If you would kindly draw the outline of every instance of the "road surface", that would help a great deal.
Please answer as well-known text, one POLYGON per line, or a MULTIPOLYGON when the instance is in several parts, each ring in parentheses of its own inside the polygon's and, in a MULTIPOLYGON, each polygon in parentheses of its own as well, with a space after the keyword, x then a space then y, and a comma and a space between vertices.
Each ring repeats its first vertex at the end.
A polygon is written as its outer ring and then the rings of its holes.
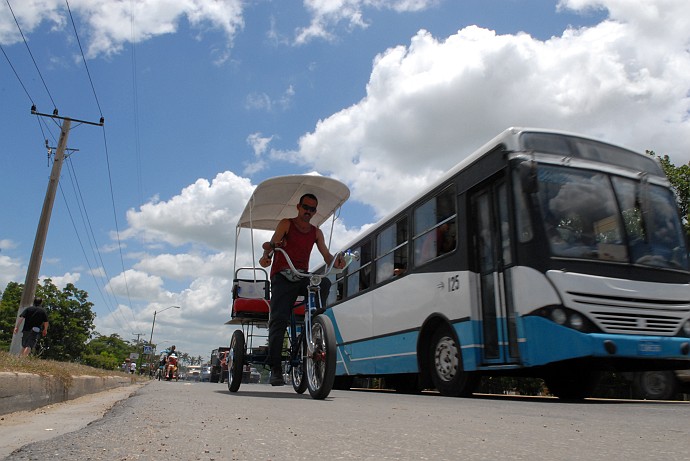
POLYGON ((322 460, 428 460, 598 460, 690 460, 690 403, 588 400, 581 403, 569 403, 549 398, 526 398, 502 396, 479 396, 468 399, 449 398, 428 394, 418 395, 357 391, 335 391, 324 401, 313 401, 308 394, 296 395, 290 386, 275 388, 261 384, 243 384, 238 393, 230 394, 224 384, 153 381, 137 390, 132 396, 115 404, 104 417, 80 429, 25 446, 5 458, 12 461, 57 459, 82 460, 322 460))

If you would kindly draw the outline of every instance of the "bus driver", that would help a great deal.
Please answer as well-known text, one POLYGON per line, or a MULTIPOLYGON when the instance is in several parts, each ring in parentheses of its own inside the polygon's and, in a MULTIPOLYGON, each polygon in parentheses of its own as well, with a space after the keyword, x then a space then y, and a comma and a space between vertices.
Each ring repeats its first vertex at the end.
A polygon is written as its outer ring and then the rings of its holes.
MULTIPOLYGON (((270 385, 275 386, 283 386, 284 382, 281 363, 284 338, 290 318, 292 309, 299 295, 306 296, 309 279, 293 275, 285 257, 281 252, 276 252, 270 273, 271 283, 271 294, 268 341, 268 362, 271 367, 270 385)), ((297 217, 289 219, 285 218, 280 221, 270 241, 265 243, 263 255, 258 263, 265 268, 272 264, 270 253, 277 247, 283 248, 289 256, 295 268, 301 271, 308 271, 310 255, 315 243, 327 266, 335 257, 329 252, 321 229, 309 223, 317 210, 318 200, 313 194, 304 194, 297 205, 297 217)), ((321 305, 325 307, 331 284, 330 280, 324 277, 321 281, 320 290, 321 305)), ((342 269, 345 265, 344 259, 339 256, 334 263, 335 269, 342 269)))

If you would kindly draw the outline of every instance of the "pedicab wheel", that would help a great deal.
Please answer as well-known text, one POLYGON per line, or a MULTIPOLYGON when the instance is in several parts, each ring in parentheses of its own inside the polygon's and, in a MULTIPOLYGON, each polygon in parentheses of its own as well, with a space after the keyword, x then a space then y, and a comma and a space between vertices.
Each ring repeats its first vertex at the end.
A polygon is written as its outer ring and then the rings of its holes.
POLYGON ((228 379, 227 381, 229 392, 237 392, 241 384, 243 371, 243 367, 245 352, 245 340, 243 332, 240 330, 236 330, 232 336, 230 344, 230 349, 228 353, 228 379))
POLYGON ((325 399, 329 394, 333 386, 335 376, 336 360, 336 351, 335 332, 331 319, 323 315, 317 315, 312 322, 312 339, 314 344, 314 350, 312 354, 307 356, 305 362, 306 376, 307 384, 311 397, 315 399, 325 399))
POLYGON ((293 359, 290 371, 293 388, 298 394, 303 394, 307 388, 307 382, 305 370, 305 365, 307 352, 305 335, 302 333, 298 337, 293 354, 293 359), (298 364, 293 363, 297 361, 296 359, 300 360, 298 364))

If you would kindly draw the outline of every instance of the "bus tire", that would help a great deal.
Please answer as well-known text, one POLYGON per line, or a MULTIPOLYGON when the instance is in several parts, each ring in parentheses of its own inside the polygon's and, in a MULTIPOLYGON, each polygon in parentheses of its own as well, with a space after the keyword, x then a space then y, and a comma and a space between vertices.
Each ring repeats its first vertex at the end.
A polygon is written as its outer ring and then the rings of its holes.
POLYGON ((431 338, 429 353, 429 361, 432 381, 436 389, 444 396, 465 397, 472 395, 479 379, 478 374, 464 371, 460 345, 452 328, 448 324, 443 324, 436 329, 431 338))
POLYGON ((662 370, 658 371, 650 371, 638 372, 634 374, 633 387, 635 397, 639 399, 662 400, 669 400, 674 398, 678 392, 679 388, 678 384, 678 380, 674 372, 669 370, 662 370))

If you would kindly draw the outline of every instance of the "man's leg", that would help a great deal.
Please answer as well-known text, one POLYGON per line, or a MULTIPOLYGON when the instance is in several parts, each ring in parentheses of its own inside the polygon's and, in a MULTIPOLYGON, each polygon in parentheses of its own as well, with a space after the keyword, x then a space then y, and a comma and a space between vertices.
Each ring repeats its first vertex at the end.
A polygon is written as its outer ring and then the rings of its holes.
POLYGON ((285 333, 290 320, 291 310, 299 291, 299 283, 290 282, 278 273, 272 280, 271 294, 272 292, 270 309, 268 343, 269 363, 271 367, 271 371, 270 384, 276 386, 284 385, 284 381, 282 373, 282 355, 285 333))
POLYGON ((22 333, 22 346, 23 348, 20 354, 20 357, 25 357, 29 355, 34 346, 36 342, 34 339, 34 333, 30 330, 22 333))

